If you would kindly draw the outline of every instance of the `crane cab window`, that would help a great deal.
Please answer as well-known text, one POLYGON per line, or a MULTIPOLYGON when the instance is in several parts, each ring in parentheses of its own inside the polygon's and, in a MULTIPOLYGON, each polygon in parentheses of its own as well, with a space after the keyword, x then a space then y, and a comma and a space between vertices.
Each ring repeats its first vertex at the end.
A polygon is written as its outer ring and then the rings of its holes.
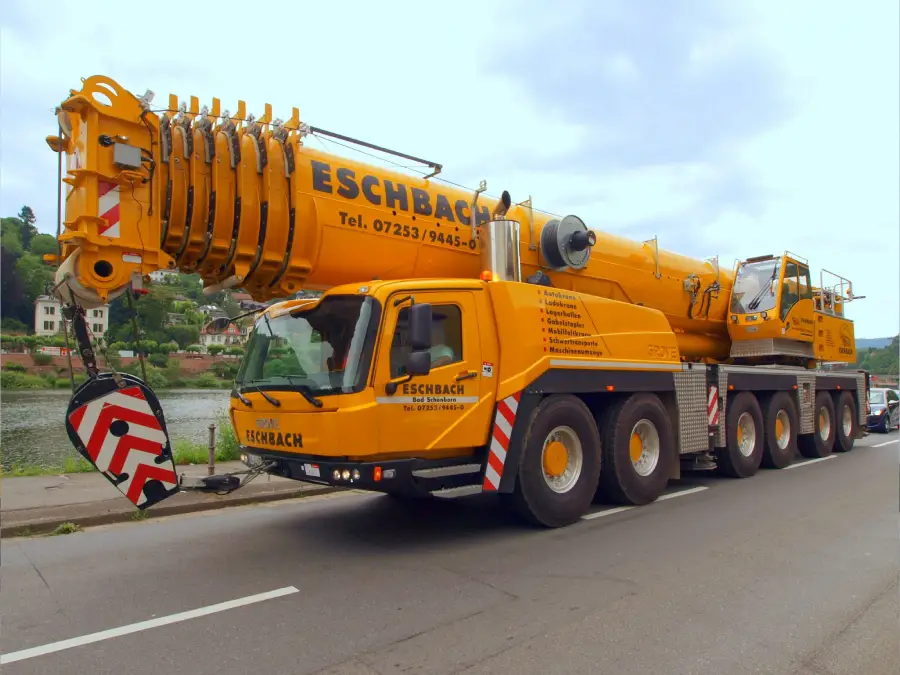
POLYGON ((782 321, 785 320, 787 315, 800 298, 799 269, 797 264, 792 261, 787 261, 784 270, 784 275, 782 284, 780 317, 782 321))
POLYGON ((799 300, 810 299, 814 298, 810 281, 809 268, 802 264, 799 268, 799 300))
MULTIPOLYGON (((432 306, 432 329, 431 364, 432 368, 437 368, 462 361, 463 355, 461 310, 457 305, 443 304, 432 306)), ((409 333, 409 307, 404 307, 399 314, 392 342, 390 356, 390 365, 391 379, 405 375, 407 359, 410 352, 409 333)))

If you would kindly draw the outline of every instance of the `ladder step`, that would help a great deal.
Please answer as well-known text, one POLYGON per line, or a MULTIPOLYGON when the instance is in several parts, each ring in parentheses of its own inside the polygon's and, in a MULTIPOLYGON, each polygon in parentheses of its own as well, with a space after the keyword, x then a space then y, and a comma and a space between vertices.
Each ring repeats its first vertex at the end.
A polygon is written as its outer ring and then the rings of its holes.
POLYGON ((482 493, 482 487, 479 483, 478 485, 468 485, 452 488, 437 490, 430 493, 434 496, 441 498, 452 498, 482 493))
POLYGON ((415 477, 422 478, 433 478, 474 473, 481 471, 481 465, 476 463, 471 464, 456 465, 417 470, 412 472, 415 477))

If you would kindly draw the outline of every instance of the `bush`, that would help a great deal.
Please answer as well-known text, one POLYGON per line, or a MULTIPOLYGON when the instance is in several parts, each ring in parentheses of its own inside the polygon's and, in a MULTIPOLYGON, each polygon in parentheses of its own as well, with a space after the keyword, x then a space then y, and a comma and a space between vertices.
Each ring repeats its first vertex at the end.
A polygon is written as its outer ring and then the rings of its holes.
POLYGON ((219 386, 219 382, 215 375, 209 372, 204 372, 199 377, 195 378, 193 382, 194 386, 201 388, 216 388, 219 386))
POLYGON ((149 363, 157 367, 161 368, 165 368, 168 363, 168 356, 164 353, 151 353, 148 358, 149 363))
POLYGON ((24 373, 27 369, 24 365, 16 363, 9 362, 4 364, 4 370, 12 372, 20 372, 24 373))
POLYGON ((32 389, 45 388, 47 385, 45 380, 41 377, 20 372, 4 370, 0 370, 0 389, 32 389))
POLYGON ((50 365, 53 361, 52 355, 38 352, 31 355, 33 362, 38 366, 45 366, 50 365))

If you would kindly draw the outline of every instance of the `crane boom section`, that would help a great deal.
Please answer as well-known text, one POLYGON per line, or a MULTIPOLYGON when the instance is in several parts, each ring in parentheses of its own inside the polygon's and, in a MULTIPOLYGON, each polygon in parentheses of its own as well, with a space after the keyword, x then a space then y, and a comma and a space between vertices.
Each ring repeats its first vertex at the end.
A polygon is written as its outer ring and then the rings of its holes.
MULTIPOLYGON (((288 122, 273 120, 270 106, 255 120, 240 101, 235 118, 221 112, 218 99, 208 111, 194 97, 178 110, 175 96, 161 115, 109 78, 92 77, 62 105, 62 144, 68 159, 65 230, 61 275, 69 274, 68 290, 86 307, 110 300, 136 279, 162 268, 198 273, 208 287, 243 287, 257 302, 292 295, 301 289, 322 290, 353 281, 434 277, 478 279, 482 269, 479 239, 472 230, 488 222, 498 201, 444 183, 349 160, 307 145, 297 109, 288 122)), ((680 336, 680 346, 689 356, 724 355, 728 348, 726 311, 733 275, 711 263, 656 249, 656 242, 638 242, 592 229, 597 240, 581 266, 568 265, 558 256, 559 219, 524 204, 512 205, 506 217, 522 223, 521 260, 523 277, 543 270, 556 287, 659 309, 680 336)))

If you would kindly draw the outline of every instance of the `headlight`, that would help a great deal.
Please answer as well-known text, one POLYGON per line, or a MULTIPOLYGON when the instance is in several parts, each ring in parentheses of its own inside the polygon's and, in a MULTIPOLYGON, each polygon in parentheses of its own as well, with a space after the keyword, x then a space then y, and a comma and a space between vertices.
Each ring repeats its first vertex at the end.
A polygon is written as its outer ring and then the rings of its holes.
POLYGON ((877 416, 878 416, 882 415, 884 412, 883 408, 873 412, 877 416))

